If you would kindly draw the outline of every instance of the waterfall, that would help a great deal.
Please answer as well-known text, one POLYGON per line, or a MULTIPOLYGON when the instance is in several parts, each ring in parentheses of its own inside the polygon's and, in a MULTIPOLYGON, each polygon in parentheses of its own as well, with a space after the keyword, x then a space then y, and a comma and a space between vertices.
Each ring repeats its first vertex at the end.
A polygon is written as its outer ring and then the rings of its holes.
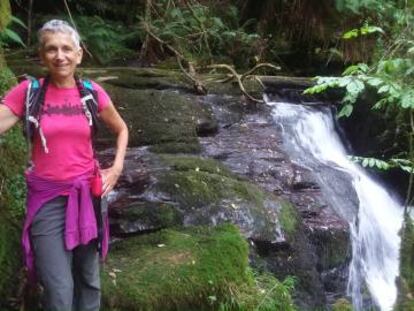
POLYGON ((349 221, 352 238, 352 259, 349 270, 348 295, 352 300, 355 310, 360 311, 370 309, 385 311, 391 310, 397 298, 396 278, 399 273, 399 256, 400 238, 398 233, 402 223, 403 208, 399 202, 394 198, 376 181, 365 173, 363 169, 349 160, 343 144, 336 131, 332 110, 328 107, 312 107, 280 102, 273 102, 265 98, 268 105, 272 107, 272 115, 275 122, 283 132, 284 147, 290 152, 292 159, 300 165, 309 169, 315 174, 322 191, 336 212, 349 221), (357 207, 354 213, 350 213, 348 202, 350 198, 338 196, 338 189, 332 169, 343 174, 348 174, 358 198, 357 207), (324 171, 324 167, 329 167, 330 171, 329 177, 324 171))

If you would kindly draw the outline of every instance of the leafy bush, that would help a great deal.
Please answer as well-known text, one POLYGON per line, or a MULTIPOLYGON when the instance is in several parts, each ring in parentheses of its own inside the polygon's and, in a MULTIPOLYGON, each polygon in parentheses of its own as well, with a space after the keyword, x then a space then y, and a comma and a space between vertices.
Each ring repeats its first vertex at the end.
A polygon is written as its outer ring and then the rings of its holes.
MULTIPOLYGON (((184 54, 187 59, 211 60, 220 56, 229 58, 234 62, 246 65, 246 59, 252 59, 255 54, 255 43, 259 40, 259 36, 255 33, 249 33, 245 30, 253 20, 246 21, 243 25, 239 25, 237 8, 233 6, 226 8, 225 13, 221 16, 215 14, 210 7, 201 4, 197 2, 192 2, 185 5, 178 5, 173 2, 165 0, 154 3, 154 18, 150 21, 152 30, 163 40, 175 47, 184 54), (239 59, 241 56, 243 60, 239 59)), ((147 22, 145 16, 140 16, 140 19, 147 22)), ((145 31, 142 34, 142 41, 145 37, 145 31)))
MULTIPOLYGON (((9 24, 1 33, 0 31, 0 47, 3 46, 8 46, 11 44, 19 44, 19 45, 24 47, 26 46, 22 40, 19 34, 10 28, 9 24)), ((22 27, 22 28, 26 28, 25 24, 19 19, 16 17, 12 16, 11 19, 11 25, 16 24, 22 27)))
POLYGON ((134 55, 134 51, 127 47, 126 43, 134 33, 130 31, 124 26, 120 24, 111 22, 104 20, 98 16, 79 16, 75 18, 82 40, 83 40, 95 59, 101 64, 106 64, 112 61, 130 57, 134 55))
POLYGON ((414 63, 413 59, 414 49, 413 23, 414 19, 414 5, 407 2, 401 5, 393 1, 367 0, 363 3, 376 2, 381 8, 376 15, 378 26, 370 26, 366 24, 360 28, 351 30, 343 36, 346 40, 364 35, 378 34, 376 51, 372 53, 376 56, 371 64, 362 63, 349 66, 343 73, 341 77, 317 77, 315 86, 310 88, 304 92, 311 94, 323 92, 329 88, 341 88, 345 90, 345 95, 342 100, 342 108, 337 117, 350 116, 359 100, 368 91, 373 91, 377 97, 372 105, 371 109, 383 112, 384 120, 393 127, 391 131, 395 134, 387 149, 392 150, 387 152, 390 159, 381 160, 357 157, 353 159, 361 161, 363 166, 375 167, 382 170, 397 167, 410 174, 410 178, 406 203, 407 207, 413 202, 414 162, 414 92, 412 88, 414 80, 414 63), (394 146, 400 146, 397 150, 394 146), (384 11, 385 7, 389 11, 384 11))

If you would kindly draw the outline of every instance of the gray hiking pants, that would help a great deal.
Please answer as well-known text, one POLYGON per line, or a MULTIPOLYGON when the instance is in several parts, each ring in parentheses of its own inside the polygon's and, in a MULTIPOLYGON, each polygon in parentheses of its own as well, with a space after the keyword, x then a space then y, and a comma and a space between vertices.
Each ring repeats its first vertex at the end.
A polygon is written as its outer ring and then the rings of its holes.
POLYGON ((50 311, 68 311, 72 310, 81 311, 95 311, 100 309, 100 290, 99 267, 99 260, 96 243, 92 242, 87 245, 82 245, 77 247, 71 251, 66 251, 64 240, 66 196, 60 196, 44 204, 35 217, 31 226, 31 237, 35 258, 36 271, 40 282, 44 289, 43 296, 43 305, 45 310, 50 311))

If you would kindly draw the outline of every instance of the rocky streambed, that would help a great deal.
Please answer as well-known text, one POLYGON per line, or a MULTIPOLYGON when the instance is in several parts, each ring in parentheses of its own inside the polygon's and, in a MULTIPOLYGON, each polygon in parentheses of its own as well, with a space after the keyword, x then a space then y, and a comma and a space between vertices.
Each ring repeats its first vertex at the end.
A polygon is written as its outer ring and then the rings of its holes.
MULTIPOLYGON (((111 94, 115 103, 128 123, 131 133, 131 144, 126 159, 125 170, 118 187, 110 199, 111 225, 115 248, 120 239, 152 233, 165 228, 196 228, 200 226, 214 227, 229 223, 236 226, 249 246, 248 262, 255 270, 269 272, 281 280, 289 276, 295 276, 297 280, 293 296, 300 310, 308 310, 332 304, 345 296, 348 268, 351 250, 348 222, 336 213, 322 193, 311 171, 290 160, 289 155, 282 148, 283 140, 281 130, 274 123, 267 106, 246 102, 232 86, 211 87, 209 95, 196 97, 188 88, 169 74, 164 75, 159 71, 117 70, 90 72, 111 94)), ((104 133, 99 140, 103 150, 98 154, 104 163, 108 163, 113 155, 113 149, 104 149, 109 143, 104 133)), ((350 182, 344 174, 344 183, 350 182)), ((139 257, 139 253, 130 255, 139 257)))

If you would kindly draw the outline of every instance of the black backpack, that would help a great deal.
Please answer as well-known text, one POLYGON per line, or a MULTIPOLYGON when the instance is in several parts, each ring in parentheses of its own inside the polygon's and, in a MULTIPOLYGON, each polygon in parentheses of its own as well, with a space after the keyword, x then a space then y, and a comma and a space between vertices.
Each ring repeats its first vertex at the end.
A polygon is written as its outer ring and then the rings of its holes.
MULTIPOLYGON (((23 131, 26 138, 30 145, 32 142, 35 131, 38 130, 41 137, 42 143, 45 150, 47 153, 46 141, 40 127, 40 116, 44 98, 40 98, 45 94, 48 83, 48 76, 41 87, 39 80, 29 76, 29 84, 27 90, 25 102, 24 122, 23 131)), ((96 90, 94 90, 91 81, 86 79, 79 79, 77 84, 79 91, 84 111, 92 131, 92 137, 94 137, 97 132, 99 127, 98 108, 98 98, 96 90)))

